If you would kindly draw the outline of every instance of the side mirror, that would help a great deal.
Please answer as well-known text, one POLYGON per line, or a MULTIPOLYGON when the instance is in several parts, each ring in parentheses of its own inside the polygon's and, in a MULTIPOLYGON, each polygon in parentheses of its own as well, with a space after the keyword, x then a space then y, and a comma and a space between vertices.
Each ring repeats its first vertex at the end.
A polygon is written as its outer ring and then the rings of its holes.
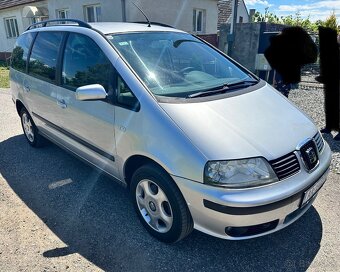
POLYGON ((90 84, 92 85, 87 85, 79 87, 76 90, 76 99, 79 100, 83 101, 90 100, 101 100, 106 98, 107 96, 107 94, 103 86, 99 84, 90 84))

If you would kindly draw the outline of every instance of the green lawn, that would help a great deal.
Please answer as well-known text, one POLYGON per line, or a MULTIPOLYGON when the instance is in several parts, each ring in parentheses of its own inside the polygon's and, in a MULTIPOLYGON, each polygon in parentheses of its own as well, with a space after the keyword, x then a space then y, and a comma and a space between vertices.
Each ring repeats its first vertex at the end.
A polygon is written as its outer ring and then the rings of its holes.
POLYGON ((9 88, 9 69, 4 63, 0 62, 0 88, 9 88))

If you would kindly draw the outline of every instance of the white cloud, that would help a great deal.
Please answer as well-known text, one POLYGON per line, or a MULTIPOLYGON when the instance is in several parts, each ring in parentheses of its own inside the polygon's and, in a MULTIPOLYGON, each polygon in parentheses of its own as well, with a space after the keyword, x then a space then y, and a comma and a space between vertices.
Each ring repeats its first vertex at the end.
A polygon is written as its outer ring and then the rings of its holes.
POLYGON ((273 6, 267 2, 269 1, 263 0, 245 0, 245 4, 248 6, 260 5, 269 6, 273 6))
POLYGON ((299 10, 301 10, 301 4, 300 6, 296 5, 280 5, 279 7, 279 11, 284 11, 295 12, 299 10))
POLYGON ((304 0, 296 1, 297 4, 293 5, 279 5, 281 6, 271 4, 267 1, 273 1, 271 0, 244 0, 249 9, 254 7, 260 11, 260 12, 264 13, 264 8, 269 7, 275 6, 275 9, 269 9, 269 12, 272 12, 279 16, 283 16, 294 15, 298 12, 300 13, 301 17, 305 18, 309 16, 312 21, 320 20, 324 20, 331 15, 333 10, 338 20, 338 23, 340 23, 340 0, 304 0))
POLYGON ((334 1, 321 1, 309 4, 301 5, 280 5, 279 8, 280 11, 291 11, 295 12, 303 10, 307 10, 320 9, 320 8, 325 9, 340 9, 340 1, 338 0, 334 1))
POLYGON ((280 5, 278 9, 278 15, 283 16, 285 16, 299 12, 302 17, 305 17, 309 16, 312 21, 320 20, 318 19, 325 20, 334 11, 335 15, 339 18, 340 18, 340 1, 338 0, 325 0, 323 1, 318 1, 318 2, 296 5, 280 5))

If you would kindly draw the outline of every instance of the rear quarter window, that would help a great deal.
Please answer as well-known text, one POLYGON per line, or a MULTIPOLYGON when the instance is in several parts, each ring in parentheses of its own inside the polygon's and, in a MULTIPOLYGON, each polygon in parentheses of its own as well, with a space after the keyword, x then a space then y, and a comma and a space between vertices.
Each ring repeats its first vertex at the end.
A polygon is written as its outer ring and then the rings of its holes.
POLYGON ((26 72, 26 65, 27 59, 32 42, 36 34, 37 33, 26 33, 20 36, 17 40, 15 44, 15 46, 12 53, 11 62, 11 67, 16 70, 23 72, 26 72))

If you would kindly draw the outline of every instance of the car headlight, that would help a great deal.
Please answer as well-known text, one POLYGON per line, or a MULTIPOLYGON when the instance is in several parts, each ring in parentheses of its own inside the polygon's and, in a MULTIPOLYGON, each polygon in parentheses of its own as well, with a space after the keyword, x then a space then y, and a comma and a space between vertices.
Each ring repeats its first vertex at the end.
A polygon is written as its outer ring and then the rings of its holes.
POLYGON ((263 158, 253 158, 237 160, 221 161, 211 161, 207 162, 204 172, 204 182, 211 185, 220 186, 231 188, 244 188, 260 186, 278 181, 278 179, 276 175, 267 161, 263 158))

